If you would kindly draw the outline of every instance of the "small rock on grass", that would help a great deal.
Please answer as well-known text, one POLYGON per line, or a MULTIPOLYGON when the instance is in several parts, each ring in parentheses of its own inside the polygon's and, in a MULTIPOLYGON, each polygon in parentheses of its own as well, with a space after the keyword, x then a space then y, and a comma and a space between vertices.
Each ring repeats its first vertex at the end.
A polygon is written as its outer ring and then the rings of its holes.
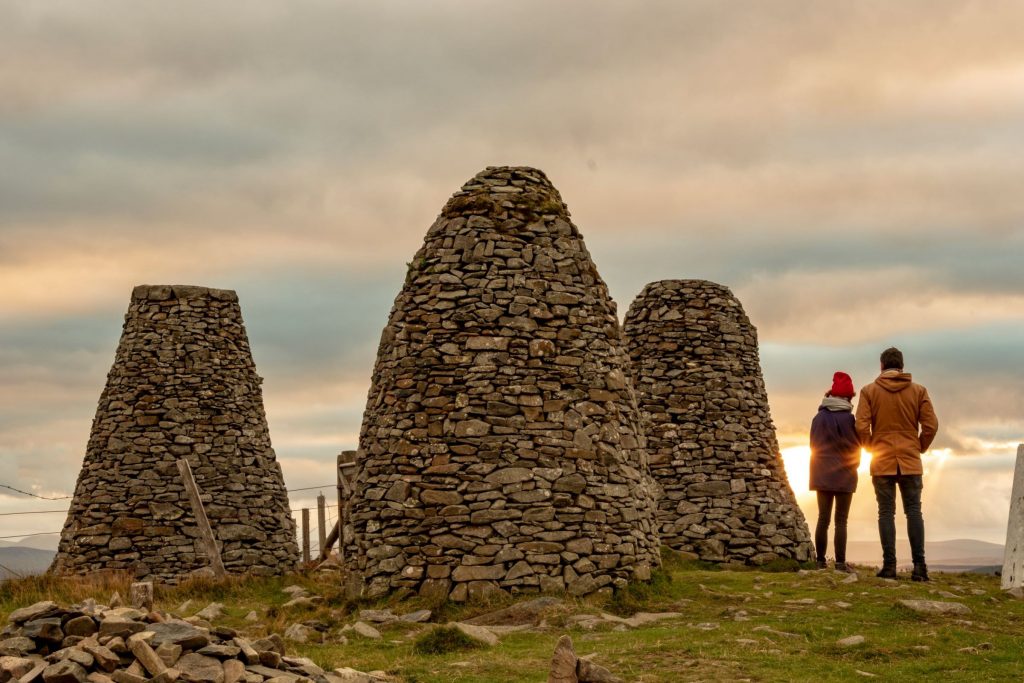
POLYGON ((836 644, 841 647, 854 647, 866 643, 866 638, 861 635, 852 635, 838 640, 836 644))
POLYGON ((626 624, 633 628, 635 628, 663 620, 675 618, 682 616, 681 613, 675 612, 653 613, 644 613, 640 612, 625 620, 626 624))
POLYGON ((381 639, 381 634, 377 629, 362 621, 359 621, 352 625, 352 630, 356 633, 364 637, 372 639, 381 639))
POLYGON ((918 613, 936 615, 943 615, 952 614, 956 615, 969 614, 971 611, 969 607, 961 603, 926 600, 899 600, 900 604, 918 613))
POLYGON ((425 609, 415 611, 400 616, 399 619, 404 622, 411 623, 423 623, 429 621, 432 615, 431 610, 425 609))
POLYGON ((333 669, 332 675, 328 678, 334 683, 374 683, 379 680, 369 674, 347 667, 333 669))
POLYGON ((491 647, 496 645, 500 642, 498 637, 491 631, 485 627, 458 622, 452 622, 447 626, 456 628, 468 637, 481 644, 491 647))
POLYGON ((389 610, 376 610, 367 609, 363 610, 360 610, 359 615, 361 621, 372 623, 389 623, 397 620, 399 618, 389 610))
POLYGON ((316 631, 301 623, 294 623, 285 630, 284 636, 286 639, 301 643, 305 643, 313 641, 319 642, 320 638, 317 638, 320 634, 316 631))
POLYGON ((305 607, 313 607, 321 599, 307 596, 297 596, 283 605, 284 608, 305 607))
POLYGON ((553 653, 548 679, 548 683, 577 683, 576 666, 577 658, 571 638, 567 636, 560 636, 553 653))
POLYGON ((614 675, 606 668, 593 662, 587 658, 580 658, 577 662, 577 678, 580 683, 622 683, 621 679, 614 675))
POLYGON ((215 602, 212 602, 193 616, 195 616, 207 621, 211 622, 223 616, 225 608, 223 604, 215 602))

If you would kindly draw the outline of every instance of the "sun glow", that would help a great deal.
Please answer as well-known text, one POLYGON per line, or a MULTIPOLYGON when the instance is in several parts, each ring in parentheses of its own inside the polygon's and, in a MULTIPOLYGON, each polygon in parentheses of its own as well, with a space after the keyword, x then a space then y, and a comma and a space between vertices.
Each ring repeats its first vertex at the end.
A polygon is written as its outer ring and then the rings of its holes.
MULTIPOLYGON (((790 485, 796 495, 801 496, 809 493, 809 471, 811 452, 809 445, 800 445, 782 449, 781 454, 790 485)), ((861 460, 857 470, 861 474, 866 474, 870 471, 871 453, 861 448, 861 460)), ((949 455, 948 451, 934 451, 931 453, 943 459, 937 462, 940 468, 943 461, 949 455)), ((930 459, 926 458, 924 462, 928 463, 930 459)))
POLYGON ((802 445, 782 449, 781 454, 789 483, 795 494, 799 496, 809 493, 809 482, 810 446, 802 445))

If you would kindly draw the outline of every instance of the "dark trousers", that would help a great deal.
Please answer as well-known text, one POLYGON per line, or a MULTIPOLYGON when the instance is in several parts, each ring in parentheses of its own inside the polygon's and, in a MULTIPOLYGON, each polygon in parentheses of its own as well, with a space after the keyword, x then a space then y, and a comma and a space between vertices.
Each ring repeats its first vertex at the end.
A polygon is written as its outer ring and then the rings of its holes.
POLYGON ((847 532, 847 523, 852 500, 852 493, 817 491, 818 515, 815 536, 816 559, 821 562, 825 561, 830 522, 834 503, 835 511, 835 523, 834 542, 836 563, 842 563, 846 562, 847 532))
POLYGON ((914 564, 925 564, 924 540, 925 536, 923 518, 921 508, 921 496, 923 488, 923 480, 921 475, 902 475, 872 477, 878 506, 878 522, 879 534, 883 550, 883 562, 885 566, 896 567, 896 530, 895 525, 896 489, 898 486, 907 523, 907 532, 914 564))

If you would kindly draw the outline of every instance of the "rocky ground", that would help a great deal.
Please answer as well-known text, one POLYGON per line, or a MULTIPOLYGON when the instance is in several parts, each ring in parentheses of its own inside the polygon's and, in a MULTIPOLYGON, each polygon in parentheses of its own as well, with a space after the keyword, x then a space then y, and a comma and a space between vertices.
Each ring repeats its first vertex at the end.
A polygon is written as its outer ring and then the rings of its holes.
MULTIPOLYGON (((153 610, 103 606, 79 597, 73 609, 46 602, 12 612, 44 594, 22 589, 17 598, 0 591, 0 613, 10 611, 11 621, 0 639, 0 683, 170 683, 177 679, 190 683, 325 683, 386 681, 417 683, 452 681, 704 681, 708 680, 811 681, 869 678, 914 680, 941 674, 945 680, 1019 680, 1024 642, 1024 601, 999 590, 996 576, 937 574, 929 584, 879 580, 867 568, 854 575, 830 571, 766 571, 671 561, 651 585, 581 600, 563 595, 485 603, 430 605, 415 597, 396 596, 372 603, 346 603, 335 574, 317 572, 278 579, 243 580, 226 586, 198 585, 158 591, 153 610)), ((67 594, 67 588, 40 585, 40 591, 67 594)))

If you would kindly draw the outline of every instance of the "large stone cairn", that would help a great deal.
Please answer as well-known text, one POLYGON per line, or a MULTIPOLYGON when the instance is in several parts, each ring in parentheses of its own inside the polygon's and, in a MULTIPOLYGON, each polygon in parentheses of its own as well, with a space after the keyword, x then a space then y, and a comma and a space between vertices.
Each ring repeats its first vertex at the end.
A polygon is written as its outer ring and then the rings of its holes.
POLYGON ((370 596, 405 587, 427 596, 458 599, 500 591, 523 592, 566 590, 579 595, 646 576, 659 561, 659 544, 653 525, 656 507, 615 307, 560 196, 542 172, 529 168, 491 167, 477 175, 449 200, 410 264, 406 283, 396 300, 381 341, 361 433, 361 456, 351 508, 356 546, 346 553, 348 565, 370 596))
POLYGON ((668 280, 648 284, 631 306, 623 326, 632 360, 635 385, 645 424, 651 473, 663 490, 657 515, 662 543, 712 561, 741 561, 758 564, 779 558, 809 559, 812 551, 806 522, 789 485, 777 443, 760 366, 756 331, 729 288, 702 280, 668 280))
POLYGON ((228 572, 270 575, 295 568, 298 556, 294 525, 280 468, 270 442, 260 387, 262 379, 256 374, 236 294, 232 291, 179 285, 135 287, 115 359, 99 402, 83 464, 53 567, 58 573, 86 573, 107 569, 129 570, 139 577, 153 577, 172 581, 207 564, 192 510, 175 461, 188 458, 228 572))

